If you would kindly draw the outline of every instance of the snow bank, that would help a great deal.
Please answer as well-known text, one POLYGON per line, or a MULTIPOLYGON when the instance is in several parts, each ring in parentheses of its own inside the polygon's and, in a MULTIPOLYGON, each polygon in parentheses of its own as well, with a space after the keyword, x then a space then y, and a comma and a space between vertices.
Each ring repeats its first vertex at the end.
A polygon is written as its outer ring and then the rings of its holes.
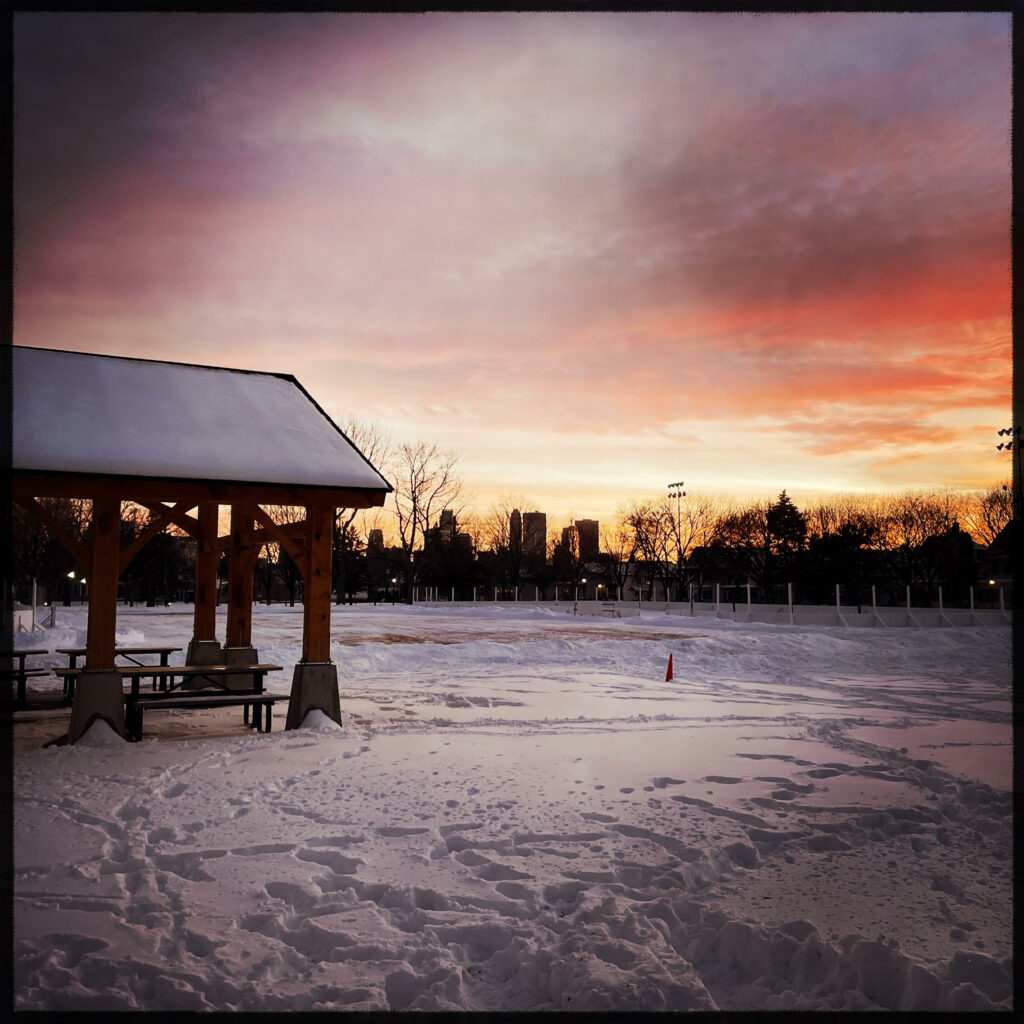
POLYGON ((308 712, 301 723, 302 730, 324 733, 332 733, 330 732, 344 733, 343 727, 329 717, 322 711, 318 709, 313 709, 308 712))
MULTIPOLYGON (((341 679, 344 728, 315 711, 294 732, 246 733, 233 709, 224 710, 217 737, 160 742, 160 729, 191 721, 178 712, 147 712, 147 741, 128 745, 95 724, 76 746, 17 751, 15 762, 15 1007, 24 1010, 565 1010, 814 1009, 987 1010, 1012 1007, 1009 630, 926 631, 718 628, 700 620, 667 626, 663 616, 589 624, 529 610, 448 613, 402 608, 338 610, 333 634, 341 679), (668 653, 674 656, 675 680, 663 681, 668 653)), ((301 634, 301 609, 257 611, 254 633, 260 654, 287 666, 276 686, 286 693, 301 634)), ((120 623, 154 642, 181 639, 191 620, 172 611, 132 610, 120 623)))

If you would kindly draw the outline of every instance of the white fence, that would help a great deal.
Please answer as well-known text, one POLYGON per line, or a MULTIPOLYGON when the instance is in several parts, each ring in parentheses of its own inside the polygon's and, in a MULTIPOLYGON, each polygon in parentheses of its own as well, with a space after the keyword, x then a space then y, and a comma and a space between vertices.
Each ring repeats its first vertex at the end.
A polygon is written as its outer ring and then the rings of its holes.
POLYGON ((417 593, 417 603, 432 607, 470 607, 483 604, 501 607, 542 607, 572 615, 617 618, 634 617, 643 612, 662 612, 669 616, 714 618, 743 623, 762 623, 780 625, 809 625, 853 627, 900 628, 956 627, 1009 625, 1012 621, 1010 609, 972 609, 928 608, 857 605, 748 604, 744 602, 699 602, 564 600, 556 601, 518 601, 500 600, 456 601, 437 599, 434 591, 417 593))

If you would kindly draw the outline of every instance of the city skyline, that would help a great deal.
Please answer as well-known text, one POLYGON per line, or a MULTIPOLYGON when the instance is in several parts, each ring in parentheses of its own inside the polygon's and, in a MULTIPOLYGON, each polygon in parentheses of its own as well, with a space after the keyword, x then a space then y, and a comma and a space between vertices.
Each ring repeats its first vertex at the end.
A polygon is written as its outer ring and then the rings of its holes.
POLYGON ((23 13, 14 16, 14 343, 292 373, 333 418, 378 422, 399 440, 425 440, 456 451, 470 504, 482 515, 500 495, 521 494, 556 523, 588 516, 611 523, 620 504, 663 495, 669 480, 685 479, 692 492, 745 500, 774 499, 783 488, 799 503, 828 493, 987 488, 1011 475, 995 432, 1010 424, 1010 15, 1006 13, 699 14, 693 13, 168 14, 23 13))

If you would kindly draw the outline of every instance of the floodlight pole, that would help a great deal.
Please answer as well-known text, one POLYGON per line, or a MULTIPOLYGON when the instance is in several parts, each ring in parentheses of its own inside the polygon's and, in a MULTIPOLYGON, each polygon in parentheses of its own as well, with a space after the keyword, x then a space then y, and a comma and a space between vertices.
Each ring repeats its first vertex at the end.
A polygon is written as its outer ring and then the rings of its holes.
POLYGON ((681 570, 682 556, 681 533, 681 497, 685 496, 684 481, 680 481, 668 484, 668 494, 669 498, 675 497, 677 506, 677 513, 675 522, 677 549, 677 596, 681 587, 681 570))

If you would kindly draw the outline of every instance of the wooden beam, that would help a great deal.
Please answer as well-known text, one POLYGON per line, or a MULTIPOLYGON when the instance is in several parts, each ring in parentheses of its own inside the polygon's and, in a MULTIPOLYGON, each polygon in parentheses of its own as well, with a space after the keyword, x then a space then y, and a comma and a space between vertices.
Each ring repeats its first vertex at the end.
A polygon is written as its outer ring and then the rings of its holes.
MULTIPOLYGON (((296 527, 300 529, 305 525, 301 523, 280 525, 274 522, 265 510, 255 503, 239 503, 235 505, 247 515, 252 515, 253 519, 263 527, 263 532, 271 537, 273 542, 278 543, 291 557, 297 561, 301 558, 301 552, 293 537, 289 535, 288 527, 296 527)), ((259 542, 264 543, 268 542, 261 537, 259 542)))
POLYGON ((202 481, 160 478, 122 477, 87 474, 54 473, 18 469, 12 472, 12 489, 15 497, 22 495, 30 497, 86 497, 100 493, 115 494, 121 499, 140 503, 170 501, 189 502, 192 506, 206 500, 228 505, 247 502, 303 506, 323 503, 345 508, 369 508, 383 505, 391 488, 342 488, 255 482, 202 481))
POLYGON ((68 530, 39 502, 34 497, 16 494, 13 500, 31 514, 40 520, 54 537, 66 548, 76 561, 83 573, 87 574, 91 571, 90 564, 90 554, 88 548, 72 536, 68 530))
POLYGON ((137 554, 153 537, 162 532, 172 521, 177 525, 178 518, 189 518, 184 516, 180 517, 176 515, 180 510, 193 507, 179 502, 173 509, 157 504, 144 506, 159 513, 158 518, 152 522, 125 548, 120 553, 119 567, 121 575, 137 554))
POLYGON ((330 649, 331 575, 334 507, 321 504, 307 507, 307 556, 304 575, 302 662, 330 662, 330 649))
MULTIPOLYGON (((295 529, 296 525, 305 531, 305 521, 298 524, 289 524, 285 535, 288 539, 288 545, 281 544, 289 554, 298 562, 304 555, 305 536, 296 536, 295 529), (288 549, 294 547, 294 551, 288 549)), ((264 545, 281 543, 281 531, 272 532, 261 528, 254 531, 253 536, 253 543, 260 548, 264 545)))
POLYGON ((193 538, 198 536, 199 524, 197 519, 186 514, 188 510, 196 506, 198 502, 179 501, 172 508, 161 502, 146 501, 137 503, 151 511, 155 512, 183 530, 193 538))
POLYGON ((252 625, 253 582, 254 554, 258 554, 258 548, 254 548, 252 542, 253 518, 232 505, 231 514, 231 546, 229 554, 229 597, 227 617, 226 642, 227 647, 247 647, 251 645, 252 625))
POLYGON ((195 599, 193 641, 216 641, 217 576, 220 554, 217 534, 219 507, 215 502, 204 502, 198 506, 198 526, 197 549, 194 573, 195 583, 195 599))
POLYGON ((91 669, 112 669, 115 665, 115 644, 117 595, 117 584, 120 574, 119 564, 121 523, 119 498, 108 495, 93 498, 91 558, 88 579, 88 609, 86 652, 86 668, 91 669))

